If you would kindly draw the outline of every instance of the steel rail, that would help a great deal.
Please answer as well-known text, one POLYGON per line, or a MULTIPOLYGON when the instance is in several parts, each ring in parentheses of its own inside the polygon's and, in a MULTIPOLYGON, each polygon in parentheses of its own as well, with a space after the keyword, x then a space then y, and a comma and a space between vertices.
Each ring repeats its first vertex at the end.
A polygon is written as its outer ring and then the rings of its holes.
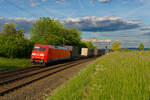
MULTIPOLYGON (((88 61, 94 60, 94 58, 89 58, 91 59, 86 59, 78 61, 79 62, 75 61, 77 62, 72 62, 72 64, 68 65, 64 66, 66 65, 62 66, 61 66, 54 68, 53 67, 53 71, 52 69, 48 69, 44 71, 44 70, 38 73, 33 73, 32 77, 34 75, 35 75, 50 71, 51 71, 53 72, 47 73, 45 74, 47 75, 40 76, 39 74, 39 77, 32 80, 32 79, 28 81, 21 83, 23 84, 18 84, 18 85, 2 91, 0 91, 0 96, 3 96, 4 94, 8 94, 9 92, 19 88, 27 85, 34 82, 49 76, 59 72, 61 71, 69 68, 75 66, 79 64, 81 64, 88 61)), ((6 82, 3 83, 5 84, 1 83, 2 84, 3 84, 1 87, 4 85, 7 85, 9 82, 11 85, 12 81, 8 81, 6 82)), ((24 76, 23 76, 24 78, 26 77, 24 76)), ((28 77, 30 76, 29 74, 28 77)))
MULTIPOLYGON (((34 66, 32 67, 22 68, 14 70, 7 71, 3 72, 0 72, 0 83, 4 80, 9 78, 10 77, 11 77, 22 74, 27 73, 33 71, 42 69, 38 66, 34 66)), ((53 65, 55 64, 55 65, 68 63, 70 60, 70 62, 82 59, 85 59, 83 58, 75 58, 77 59, 73 59, 61 62, 62 63, 57 63, 57 62, 50 64, 53 65)))

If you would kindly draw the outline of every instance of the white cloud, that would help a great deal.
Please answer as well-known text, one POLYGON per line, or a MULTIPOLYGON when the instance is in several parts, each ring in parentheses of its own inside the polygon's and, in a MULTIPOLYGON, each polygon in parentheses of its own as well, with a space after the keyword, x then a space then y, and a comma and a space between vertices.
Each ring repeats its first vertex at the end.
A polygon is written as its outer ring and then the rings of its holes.
POLYGON ((30 0, 30 5, 33 7, 40 5, 41 4, 33 0, 30 0))
MULTIPOLYGON (((150 29, 150 27, 149 26, 145 26, 138 21, 126 20, 122 18, 118 17, 100 17, 90 16, 86 16, 88 17, 76 18, 70 18, 62 20, 58 20, 65 26, 63 27, 75 27, 82 31, 97 32, 104 32, 115 31, 119 31, 124 30, 122 31, 133 29, 146 30, 150 29)), ((15 23, 16 27, 19 28, 25 28, 25 31, 28 32, 29 32, 30 28, 32 25, 37 19, 20 18, 4 18, 0 17, 0 30, 4 24, 11 22, 15 23)))
POLYGON ((150 36, 150 32, 145 32, 140 35, 142 36, 150 36))
POLYGON ((116 31, 120 30, 133 29, 141 27, 141 23, 134 21, 130 20, 126 20, 122 18, 118 17, 100 17, 90 16, 86 16, 88 17, 76 18, 69 18, 65 20, 62 21, 62 23, 63 23, 65 27, 75 27, 83 31, 95 31, 93 32, 100 31, 116 31))
POLYGON ((29 33, 30 28, 32 25, 36 20, 36 19, 20 18, 4 18, 0 17, 0 29, 6 24, 11 22, 14 23, 17 29, 22 28, 24 28, 26 33, 29 33))
POLYGON ((55 0, 57 4, 58 3, 63 3, 67 0, 55 0))
POLYGON ((48 0, 41 0, 42 2, 46 2, 48 0))
POLYGON ((96 1, 103 3, 107 3, 113 1, 111 0, 90 0, 91 3, 94 3, 96 1))
POLYGON ((144 26, 139 29, 143 30, 150 30, 150 26, 144 26))
POLYGON ((140 2, 144 2, 144 0, 139 0, 140 2))
POLYGON ((100 2, 104 3, 111 2, 111 0, 97 0, 100 2))

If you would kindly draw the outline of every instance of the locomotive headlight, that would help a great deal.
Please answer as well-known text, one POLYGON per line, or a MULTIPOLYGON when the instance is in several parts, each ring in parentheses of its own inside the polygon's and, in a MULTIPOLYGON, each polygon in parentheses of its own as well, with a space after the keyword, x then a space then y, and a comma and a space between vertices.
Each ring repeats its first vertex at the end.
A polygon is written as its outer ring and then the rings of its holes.
POLYGON ((32 55, 36 55, 36 53, 32 53, 32 55))
POLYGON ((44 56, 44 54, 40 54, 40 56, 44 56))

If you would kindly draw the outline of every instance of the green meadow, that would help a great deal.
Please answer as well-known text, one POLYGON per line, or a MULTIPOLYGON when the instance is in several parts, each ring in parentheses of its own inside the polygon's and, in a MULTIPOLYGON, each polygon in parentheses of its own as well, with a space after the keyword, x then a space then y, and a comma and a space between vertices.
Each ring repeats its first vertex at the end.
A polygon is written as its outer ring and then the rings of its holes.
POLYGON ((14 59, 8 58, 0 57, 0 72, 4 71, 11 70, 24 67, 28 67, 31 66, 30 59, 20 58, 12 58, 14 59))
POLYGON ((56 89, 52 94, 53 95, 46 99, 49 100, 149 100, 150 98, 150 52, 148 51, 133 51, 129 52, 113 52, 107 55, 103 56, 99 58, 98 59, 83 70, 77 75, 62 86, 56 89))

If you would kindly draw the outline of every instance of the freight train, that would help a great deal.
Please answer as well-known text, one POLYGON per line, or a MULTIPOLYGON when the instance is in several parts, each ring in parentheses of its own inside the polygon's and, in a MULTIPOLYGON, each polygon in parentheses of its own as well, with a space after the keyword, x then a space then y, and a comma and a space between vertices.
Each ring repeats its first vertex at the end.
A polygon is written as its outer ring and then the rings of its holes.
MULTIPOLYGON (((43 45, 35 44, 33 50, 32 49, 31 59, 31 63, 36 64, 40 64, 44 66, 48 63, 50 63, 56 61, 71 59, 80 57, 79 52, 79 51, 78 47, 72 46, 62 46, 64 47, 60 46, 47 45, 43 45)), ((81 48, 81 56, 88 57, 96 56, 100 56, 104 54, 105 54, 105 50, 95 49, 81 48)))

